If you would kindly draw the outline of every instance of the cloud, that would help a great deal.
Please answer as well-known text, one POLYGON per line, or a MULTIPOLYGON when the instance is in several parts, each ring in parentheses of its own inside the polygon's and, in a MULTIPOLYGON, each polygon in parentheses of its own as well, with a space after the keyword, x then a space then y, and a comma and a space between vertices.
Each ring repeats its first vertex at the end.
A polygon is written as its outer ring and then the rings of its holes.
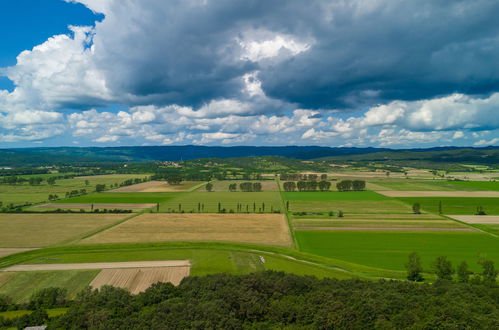
POLYGON ((464 142, 475 143, 493 141, 499 125, 497 110, 499 103, 499 69, 496 64, 499 56, 499 24, 494 16, 499 10, 499 3, 485 0, 430 1, 309 0, 306 5, 300 0, 251 1, 235 0, 65 0, 84 4, 94 12, 104 14, 104 18, 91 27, 69 27, 68 34, 56 35, 45 42, 19 54, 16 65, 0 71, 14 82, 15 88, 12 92, 0 90, 0 125, 3 141, 38 140, 63 134, 102 144, 174 143, 225 144, 249 143, 272 144, 313 143, 329 145, 399 145, 464 142), (119 112, 104 110, 110 105, 122 108, 119 112), (491 136, 482 136, 483 131, 490 131, 491 136))

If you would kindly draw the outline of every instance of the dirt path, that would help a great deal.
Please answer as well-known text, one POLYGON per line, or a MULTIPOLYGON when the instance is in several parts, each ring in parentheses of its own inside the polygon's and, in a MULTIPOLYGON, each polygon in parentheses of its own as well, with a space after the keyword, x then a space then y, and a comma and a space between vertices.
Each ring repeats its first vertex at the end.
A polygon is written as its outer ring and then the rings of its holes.
POLYGON ((188 267, 191 265, 189 260, 164 260, 162 261, 147 261, 125 262, 88 263, 62 264, 41 264, 21 265, 17 265, 1 270, 2 271, 43 271, 66 270, 104 269, 114 269, 137 268, 173 267, 188 267))
POLYGON ((29 251, 37 249, 35 248, 0 248, 0 258, 3 257, 14 254, 29 251))
POLYGON ((471 232, 475 230, 468 228, 414 228, 406 227, 408 228, 400 227, 295 227, 295 230, 320 231, 398 231, 421 232, 471 232))
POLYGON ((376 192, 388 197, 499 197, 499 191, 399 191, 381 190, 376 192))
POLYGON ((58 209, 56 208, 65 209, 87 209, 92 207, 93 204, 94 209, 140 209, 151 208, 157 205, 153 203, 145 203, 141 204, 131 203, 48 203, 49 204, 40 205, 35 208, 43 208, 58 209))

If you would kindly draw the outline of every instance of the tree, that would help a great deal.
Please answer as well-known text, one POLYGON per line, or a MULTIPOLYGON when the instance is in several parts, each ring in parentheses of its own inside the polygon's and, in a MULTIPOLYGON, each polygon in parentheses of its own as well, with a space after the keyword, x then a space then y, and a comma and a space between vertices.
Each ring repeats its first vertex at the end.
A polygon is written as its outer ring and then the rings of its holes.
POLYGON ((336 185, 338 191, 350 191, 352 188, 352 181, 350 180, 343 180, 339 182, 336 185))
POLYGON ((439 280, 452 280, 452 276, 455 272, 452 266, 452 263, 444 256, 440 256, 433 262, 432 267, 439 280))
POLYGON ((468 282, 470 277, 471 273, 468 268, 468 263, 467 265, 466 261, 462 261, 457 268, 457 272, 458 280, 461 282, 468 282))
POLYGON ((342 210, 339 210, 338 213, 338 217, 342 218, 343 216, 344 218, 344 214, 342 210))
POLYGON ((207 183, 205 187, 206 191, 211 192, 213 189, 213 185, 210 181, 209 183, 207 183))
POLYGON ((441 214, 443 213, 442 208, 442 203, 443 202, 439 201, 438 209, 438 213, 441 214))
POLYGON ((352 189, 355 191, 360 191, 364 190, 366 186, 366 182, 363 180, 355 180, 353 181, 352 182, 352 189))
POLYGON ((104 184, 97 184, 95 190, 97 192, 101 192, 105 190, 106 185, 104 184))
POLYGON ((294 181, 290 181, 288 182, 284 182, 283 187, 285 191, 290 192, 295 191, 296 187, 296 183, 294 181))
POLYGON ((89 180, 85 180, 85 184, 87 187, 90 183, 89 180))
POLYGON ((231 183, 233 184, 229 184, 229 191, 232 192, 238 191, 237 190, 237 184, 235 183, 231 183))
POLYGON ((489 284, 493 284, 496 282, 496 278, 499 272, 495 269, 494 262, 491 260, 484 259, 479 261, 479 264, 482 268, 482 274, 483 282, 489 284))
POLYGON ((254 184, 253 182, 252 189, 253 191, 257 192, 261 192, 262 190, 262 184, 259 182, 255 182, 254 184))
POLYGON ((412 207, 412 209, 415 215, 416 214, 421 214, 420 208, 420 204, 418 203, 414 203, 412 207))
POLYGON ((325 191, 329 190, 331 186, 331 182, 327 181, 320 181, 318 184, 319 188, 321 191, 325 191))
POLYGON ((321 180, 323 181, 327 180, 327 176, 328 178, 327 174, 322 174, 320 177, 321 180))
POLYGON ((414 252, 410 254, 408 258, 408 262, 406 263, 405 267, 407 271, 407 278, 409 281, 420 282, 424 280, 423 275, 422 277, 421 273, 423 270, 421 264, 419 255, 415 252, 414 252))
POLYGON ((166 181, 171 185, 177 185, 181 183, 183 179, 183 177, 179 174, 171 174, 166 177, 166 181))
POLYGON ((47 180, 47 184, 52 185, 54 185, 56 182, 56 178, 54 177, 49 177, 47 180))
POLYGON ((298 190, 301 191, 305 191, 307 187, 307 183, 304 181, 298 181, 296 185, 298 190))
POLYGON ((30 309, 37 309, 42 308, 46 309, 50 308, 61 307, 65 305, 66 303, 67 290, 59 288, 46 288, 38 291, 31 296, 29 304, 28 304, 30 309))

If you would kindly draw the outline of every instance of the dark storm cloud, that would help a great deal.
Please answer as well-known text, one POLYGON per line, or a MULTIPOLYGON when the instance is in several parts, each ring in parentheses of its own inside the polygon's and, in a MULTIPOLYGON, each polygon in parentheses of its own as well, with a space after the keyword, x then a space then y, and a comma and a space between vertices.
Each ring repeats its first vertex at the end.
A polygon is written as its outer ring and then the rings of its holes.
MULTIPOLYGON (((499 1, 413 1, 363 1, 341 2, 331 8, 328 18, 319 12, 311 30, 316 41, 309 51, 275 65, 266 67, 260 74, 267 95, 313 108, 352 107, 397 99, 412 100, 430 98, 455 92, 477 94, 493 92, 499 90, 499 19, 499 1)), ((297 24, 307 24, 298 20, 297 24)))

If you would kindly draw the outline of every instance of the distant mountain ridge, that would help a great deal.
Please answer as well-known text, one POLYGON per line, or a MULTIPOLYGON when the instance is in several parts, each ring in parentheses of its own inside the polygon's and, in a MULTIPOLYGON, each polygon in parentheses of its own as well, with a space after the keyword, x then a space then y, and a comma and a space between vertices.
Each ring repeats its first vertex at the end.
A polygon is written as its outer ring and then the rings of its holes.
POLYGON ((363 161, 374 160, 401 159, 423 159, 435 161, 462 161, 466 159, 490 162, 499 162, 499 147, 472 148, 468 147, 444 147, 395 150, 386 148, 325 147, 317 146, 233 146, 227 147, 187 145, 183 146, 140 146, 118 147, 52 147, 0 149, 0 166, 64 164, 102 162, 137 162, 160 161, 176 161, 203 158, 231 158, 253 156, 278 156, 306 160, 314 159, 363 161))

